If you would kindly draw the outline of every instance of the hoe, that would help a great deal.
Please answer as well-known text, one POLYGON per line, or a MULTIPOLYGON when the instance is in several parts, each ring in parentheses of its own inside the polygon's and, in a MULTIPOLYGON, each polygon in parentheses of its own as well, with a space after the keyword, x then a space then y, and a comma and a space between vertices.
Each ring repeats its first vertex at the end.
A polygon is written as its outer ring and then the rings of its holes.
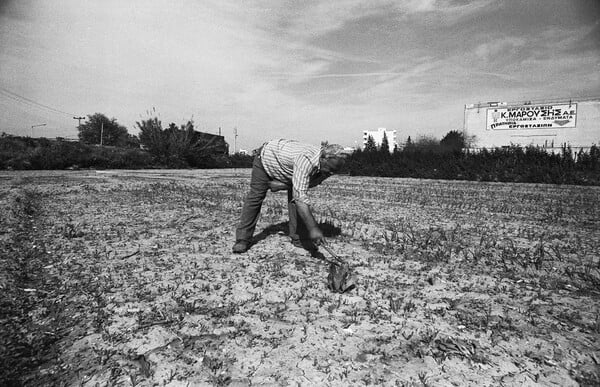
POLYGON ((357 280, 356 274, 352 273, 349 264, 335 253, 327 243, 324 243, 320 245, 333 257, 335 261, 327 261, 330 263, 329 268, 328 283, 330 290, 339 293, 343 293, 348 292, 355 288, 357 280))

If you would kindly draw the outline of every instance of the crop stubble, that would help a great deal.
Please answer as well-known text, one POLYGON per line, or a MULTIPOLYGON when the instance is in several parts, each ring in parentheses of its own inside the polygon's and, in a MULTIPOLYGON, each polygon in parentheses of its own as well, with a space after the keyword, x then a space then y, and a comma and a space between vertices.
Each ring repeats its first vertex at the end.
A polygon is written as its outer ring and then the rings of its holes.
POLYGON ((2 231, 4 276, 0 278, 3 295, 3 354, 14 367, 2 377, 35 385, 211 385, 292 384, 441 386, 537 384, 544 385, 593 385, 599 383, 600 337, 600 188, 585 187, 395 179, 335 176, 313 191, 314 209, 333 247, 352 264, 359 278, 358 288, 347 294, 334 294, 327 289, 327 265, 323 258, 291 245, 286 238, 287 205, 285 193, 268 194, 257 230, 257 243, 244 255, 232 255, 233 232, 250 177, 247 170, 184 171, 128 171, 4 172, 1 176, 2 231))

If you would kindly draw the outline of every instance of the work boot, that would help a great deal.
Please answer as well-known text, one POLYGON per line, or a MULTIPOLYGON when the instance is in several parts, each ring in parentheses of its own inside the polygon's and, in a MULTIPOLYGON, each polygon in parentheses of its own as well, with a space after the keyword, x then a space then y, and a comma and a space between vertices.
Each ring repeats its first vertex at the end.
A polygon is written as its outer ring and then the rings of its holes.
POLYGON ((233 245, 232 252, 238 254, 246 252, 249 248, 250 247, 250 243, 247 241, 243 240, 239 240, 233 245))
POLYGON ((302 248, 303 246, 302 247, 302 242, 298 239, 293 238, 292 237, 291 242, 293 246, 302 248))

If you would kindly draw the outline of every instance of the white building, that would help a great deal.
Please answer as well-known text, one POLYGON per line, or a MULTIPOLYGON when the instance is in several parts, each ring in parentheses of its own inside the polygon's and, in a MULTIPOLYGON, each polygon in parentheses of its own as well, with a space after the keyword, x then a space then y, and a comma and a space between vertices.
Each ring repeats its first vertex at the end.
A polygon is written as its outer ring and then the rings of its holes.
POLYGON ((381 146, 382 141, 385 133, 385 135, 387 138, 389 146, 389 151, 392 153, 397 143, 396 130, 390 131, 392 130, 386 130, 386 128, 379 128, 375 131, 363 131, 363 149, 366 144, 370 135, 374 141, 377 146, 381 146))
POLYGON ((531 145, 544 148, 552 152, 565 145, 569 146, 576 152, 580 150, 588 151, 592 144, 600 144, 600 98, 593 98, 581 99, 574 98, 570 99, 544 100, 520 102, 491 102, 466 105, 464 115, 464 132, 466 136, 475 136, 474 148, 491 148, 515 145, 527 146, 531 145))

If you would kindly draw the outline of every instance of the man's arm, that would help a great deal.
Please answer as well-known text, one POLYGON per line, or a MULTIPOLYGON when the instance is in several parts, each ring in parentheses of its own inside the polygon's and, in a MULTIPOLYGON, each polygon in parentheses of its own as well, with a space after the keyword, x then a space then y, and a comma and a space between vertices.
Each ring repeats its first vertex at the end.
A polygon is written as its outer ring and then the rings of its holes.
POLYGON ((272 192, 278 192, 276 191, 286 190, 290 188, 291 187, 287 184, 276 180, 272 180, 268 182, 269 186, 269 187, 272 192))
POLYGON ((322 232, 319 228, 310 209, 309 205, 301 201, 295 201, 297 212, 301 218, 304 222, 309 232, 309 236, 312 241, 317 245, 324 243, 324 236, 322 232))
POLYGON ((320 151, 313 154, 303 154, 295 159, 294 164, 292 181, 293 191, 293 200, 296 206, 296 211, 308 229, 310 239, 317 245, 324 243, 324 237, 313 216, 309 206, 310 201, 308 197, 308 190, 310 186, 311 175, 318 169, 320 160, 320 151))

